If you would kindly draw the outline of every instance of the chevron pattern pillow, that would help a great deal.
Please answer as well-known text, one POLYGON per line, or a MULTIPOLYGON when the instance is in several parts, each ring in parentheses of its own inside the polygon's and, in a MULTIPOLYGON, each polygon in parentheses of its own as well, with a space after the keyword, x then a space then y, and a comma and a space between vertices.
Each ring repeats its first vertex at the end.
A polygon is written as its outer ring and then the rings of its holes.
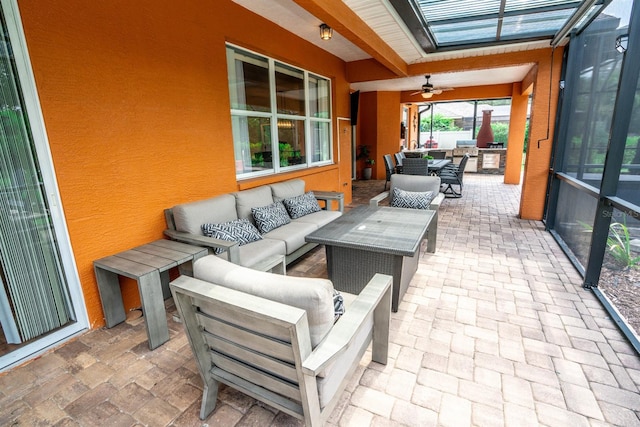
POLYGON ((311 191, 304 194, 283 200, 283 203, 289 215, 293 219, 295 219, 321 210, 317 200, 311 191))
POLYGON ((433 199, 433 191, 423 192, 415 192, 407 191, 394 187, 390 206, 394 207, 416 209, 428 209, 432 199, 433 199))
POLYGON ((266 206, 251 209, 252 214, 257 227, 261 234, 265 234, 274 229, 291 222, 291 219, 288 214, 287 211, 282 202, 276 202, 266 206))
MULTIPOLYGON (((262 237, 254 225, 248 219, 240 219, 222 223, 215 223, 203 224, 201 227, 204 235, 210 237, 228 241, 236 241, 241 246, 254 241, 261 240, 262 237)), ((219 254, 223 252, 223 249, 219 248, 214 248, 214 254, 219 254)))

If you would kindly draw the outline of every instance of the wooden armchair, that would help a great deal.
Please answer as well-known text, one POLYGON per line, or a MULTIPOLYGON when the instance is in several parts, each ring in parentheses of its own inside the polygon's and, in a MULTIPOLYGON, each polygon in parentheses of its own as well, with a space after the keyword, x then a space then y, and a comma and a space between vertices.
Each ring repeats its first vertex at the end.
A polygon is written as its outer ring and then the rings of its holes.
MULTIPOLYGON (((341 394, 368 346, 372 341, 372 360, 383 364, 387 363, 392 277, 377 273, 359 295, 353 297, 345 312, 334 324, 331 317, 327 332, 320 337, 310 331, 314 315, 307 310, 225 286, 182 275, 170 284, 177 308, 182 320, 204 384, 200 418, 205 420, 215 407, 219 382, 223 383, 290 415, 303 420, 307 426, 319 426, 324 424, 340 399, 341 394)), ((231 264, 217 258, 215 275, 222 268, 225 277, 234 276, 237 282, 247 281, 246 286, 263 285, 270 287, 279 282, 261 283, 260 277, 269 282, 271 273, 258 272, 238 266, 230 267, 220 263, 231 264)), ((297 278, 277 275, 278 280, 297 280, 300 289, 321 279, 297 278)), ((287 291, 278 293, 279 298, 286 298, 287 291)), ((333 315, 333 303, 331 295, 330 310, 333 315)))

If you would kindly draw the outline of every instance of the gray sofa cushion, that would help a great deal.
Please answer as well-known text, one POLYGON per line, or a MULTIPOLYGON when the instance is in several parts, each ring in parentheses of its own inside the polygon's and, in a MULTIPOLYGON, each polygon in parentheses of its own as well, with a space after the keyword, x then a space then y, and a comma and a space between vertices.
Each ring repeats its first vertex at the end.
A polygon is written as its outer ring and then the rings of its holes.
POLYGON ((271 190, 274 201, 282 200, 290 198, 301 195, 305 193, 305 181, 298 179, 294 179, 286 181, 272 184, 268 185, 271 189, 271 190))
POLYGON ((312 213, 296 219, 291 222, 303 222, 315 224, 318 228, 328 223, 341 216, 343 212, 337 211, 320 210, 322 211, 312 213))
POLYGON ((308 234, 314 231, 318 228, 316 224, 295 221, 278 228, 276 228, 262 237, 284 241, 286 246, 286 255, 289 255, 301 247, 306 243, 305 238, 308 234))
POLYGON ((306 311, 309 325, 311 344, 314 348, 321 341, 332 328, 334 321, 333 286, 329 279, 303 278, 291 276, 285 276, 253 270, 224 261, 217 257, 209 255, 194 261, 194 277, 209 282, 296 307, 306 311))
MULTIPOLYGON (((251 267, 260 262, 275 255, 286 255, 286 245, 284 241, 271 239, 267 238, 263 238, 250 244, 238 247, 239 261, 239 265, 247 267, 251 267)), ((224 260, 228 260, 228 253, 226 251, 217 256, 224 260)))
POLYGON ((232 193, 235 198, 238 218, 245 218, 253 222, 253 218, 251 208, 260 207, 272 204, 274 201, 272 196, 270 187, 265 185, 255 188, 232 193))
POLYGON ((208 223, 222 223, 238 219, 236 208, 236 199, 233 195, 225 194, 213 198, 177 205, 172 209, 176 230, 193 234, 202 235, 201 225, 208 223))

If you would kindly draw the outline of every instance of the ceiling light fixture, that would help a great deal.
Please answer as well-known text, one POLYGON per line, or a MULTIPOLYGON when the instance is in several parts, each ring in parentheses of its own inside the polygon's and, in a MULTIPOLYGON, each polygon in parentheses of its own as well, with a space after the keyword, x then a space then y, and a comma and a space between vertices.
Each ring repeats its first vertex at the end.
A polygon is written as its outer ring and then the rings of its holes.
POLYGON ((433 95, 433 93, 431 92, 422 92, 421 95, 423 98, 428 99, 432 97, 433 95))
POLYGON ((319 27, 320 31, 320 36, 322 40, 330 40, 332 37, 333 29, 323 22, 319 27))

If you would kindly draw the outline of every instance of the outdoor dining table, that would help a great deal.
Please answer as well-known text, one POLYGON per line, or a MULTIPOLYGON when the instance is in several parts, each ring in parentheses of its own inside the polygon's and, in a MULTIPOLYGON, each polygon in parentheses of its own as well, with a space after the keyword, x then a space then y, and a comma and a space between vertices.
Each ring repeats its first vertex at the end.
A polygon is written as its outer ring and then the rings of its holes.
POLYGON ((430 227, 436 211, 387 207, 360 206, 350 210, 345 214, 306 236, 306 241, 325 245, 327 262, 328 276, 337 290, 358 295, 375 273, 389 274, 393 276, 392 311, 397 312, 399 304, 418 266, 421 244, 424 238, 435 241, 437 233, 437 227, 430 227))
POLYGON ((447 165, 451 163, 451 160, 447 159, 432 159, 434 160, 429 160, 428 169, 430 174, 435 175, 439 174, 440 171, 447 165))

